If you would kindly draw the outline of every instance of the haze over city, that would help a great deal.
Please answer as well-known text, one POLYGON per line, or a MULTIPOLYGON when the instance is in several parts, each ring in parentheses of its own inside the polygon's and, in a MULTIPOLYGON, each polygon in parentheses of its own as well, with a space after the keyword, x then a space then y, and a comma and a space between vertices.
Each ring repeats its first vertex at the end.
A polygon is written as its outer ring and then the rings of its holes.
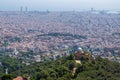
POLYGON ((98 10, 115 10, 119 11, 120 9, 119 4, 120 6, 120 0, 4 0, 0 1, 0 11, 16 11, 20 10, 21 5, 23 7, 28 7, 28 10, 32 11, 33 10, 43 11, 47 10, 54 11, 73 11, 73 10, 77 11, 86 10, 90 10, 92 8, 98 10))

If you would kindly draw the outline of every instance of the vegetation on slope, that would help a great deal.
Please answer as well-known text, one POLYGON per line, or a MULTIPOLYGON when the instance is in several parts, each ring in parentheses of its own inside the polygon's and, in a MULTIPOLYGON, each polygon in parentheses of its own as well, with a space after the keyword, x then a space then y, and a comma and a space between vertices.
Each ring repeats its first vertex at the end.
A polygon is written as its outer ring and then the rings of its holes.
POLYGON ((38 37, 43 36, 53 36, 57 37, 62 36, 66 37, 67 36, 78 39, 86 39, 86 36, 80 35, 76 35, 75 33, 75 35, 67 33, 47 33, 49 34, 44 34, 38 35, 38 37))
MULTIPOLYGON (((47 62, 41 63, 32 63, 31 65, 27 66, 21 67, 21 71, 17 70, 18 69, 11 71, 10 72, 11 75, 8 76, 18 76, 18 72, 21 72, 21 76, 26 77, 30 76, 31 78, 31 80, 120 80, 120 65, 119 63, 110 61, 106 59, 103 59, 99 57, 98 56, 95 60, 91 58, 89 61, 87 58, 83 58, 79 61, 81 61, 81 64, 75 62, 75 57, 72 53, 71 55, 67 57, 63 57, 54 61, 47 62), (73 69, 76 68, 76 70, 73 76, 73 69)), ((13 61, 9 62, 9 65, 15 63, 10 63, 13 61)), ((1 79, 6 75, 2 75, 1 78, 1 79)), ((8 80, 9 79, 4 79, 4 80, 8 80)), ((2 74, 1 71, 0 74, 2 74)), ((14 64, 13 67, 15 66, 14 64)), ((11 66, 10 68, 12 68, 11 66)))

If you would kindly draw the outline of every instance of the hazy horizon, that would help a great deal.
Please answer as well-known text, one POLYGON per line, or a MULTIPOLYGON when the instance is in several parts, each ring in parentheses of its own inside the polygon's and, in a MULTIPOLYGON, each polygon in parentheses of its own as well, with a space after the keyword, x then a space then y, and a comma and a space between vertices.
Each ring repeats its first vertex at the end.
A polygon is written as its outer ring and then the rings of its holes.
POLYGON ((27 9, 31 11, 34 10, 43 11, 47 10, 54 11, 71 11, 76 10, 74 11, 86 10, 90 10, 92 8, 96 10, 118 10, 119 12, 120 8, 119 6, 120 4, 120 0, 2 0, 4 1, 0 1, 0 11, 19 11, 21 6, 22 8, 23 6, 23 10, 25 10, 25 7, 29 8, 27 9))

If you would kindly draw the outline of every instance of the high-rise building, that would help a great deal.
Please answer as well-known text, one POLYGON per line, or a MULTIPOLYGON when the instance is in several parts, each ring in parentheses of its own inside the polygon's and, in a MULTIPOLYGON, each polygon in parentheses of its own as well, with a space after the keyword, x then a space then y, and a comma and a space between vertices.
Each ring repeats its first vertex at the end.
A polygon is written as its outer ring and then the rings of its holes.
POLYGON ((94 11, 93 7, 92 9, 91 7, 91 11, 94 11))
POLYGON ((21 5, 20 9, 21 13, 23 11, 23 7, 21 5))
POLYGON ((25 8, 26 13, 28 10, 27 5, 25 8))

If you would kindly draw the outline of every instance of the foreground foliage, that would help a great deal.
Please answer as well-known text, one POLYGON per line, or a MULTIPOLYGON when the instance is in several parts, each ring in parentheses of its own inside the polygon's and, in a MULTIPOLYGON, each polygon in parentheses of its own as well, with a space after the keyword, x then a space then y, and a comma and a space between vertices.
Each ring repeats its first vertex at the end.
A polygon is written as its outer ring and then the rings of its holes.
POLYGON ((14 68, 17 67, 16 62, 17 64, 17 60, 14 59, 12 62, 12 59, 8 58, 6 59, 10 59, 10 61, 8 64, 5 60, 4 63, 4 64, 8 66, 10 70, 10 72, 8 72, 12 75, 4 75, 2 69, 0 69, 1 70, 0 73, 2 76, 1 75, 1 80, 8 80, 19 75, 17 74, 20 72, 23 77, 27 77, 30 76, 31 78, 31 80, 120 80, 120 65, 119 63, 110 61, 106 59, 103 59, 99 57, 94 60, 94 59, 89 60, 85 59, 81 60, 81 64, 76 63, 75 60, 74 55, 71 55, 67 57, 63 57, 54 61, 52 61, 41 63, 33 63, 30 65, 26 66, 22 64, 20 64, 21 68, 19 71, 18 68, 14 68), (76 67, 76 70, 74 74, 73 75, 73 71, 76 67), (11 68, 13 67, 14 69, 11 68), (7 78, 9 79, 4 79, 7 78), (13 62, 14 60, 14 64, 13 62))

